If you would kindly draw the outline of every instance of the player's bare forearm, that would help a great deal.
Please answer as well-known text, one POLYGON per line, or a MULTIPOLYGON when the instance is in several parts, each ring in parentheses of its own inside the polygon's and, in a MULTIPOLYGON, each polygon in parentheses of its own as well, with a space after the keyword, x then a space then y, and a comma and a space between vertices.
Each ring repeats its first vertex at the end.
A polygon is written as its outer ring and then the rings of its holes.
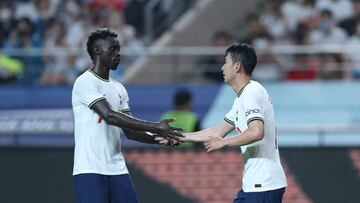
POLYGON ((100 112, 100 116, 102 116, 106 123, 117 126, 121 128, 132 129, 132 130, 141 131, 146 131, 155 132, 156 130, 156 125, 158 125, 154 122, 152 122, 141 120, 130 115, 124 113, 116 112, 110 109, 105 109, 101 111, 100 112))
POLYGON ((233 137, 228 139, 224 139, 225 145, 226 146, 238 146, 247 145, 253 143, 260 140, 256 138, 256 137, 252 135, 253 133, 247 130, 245 130, 241 135, 233 137))
POLYGON ((234 129, 234 126, 233 126, 228 123, 224 121, 217 126, 218 127, 213 127, 209 128, 199 131, 191 133, 184 133, 185 137, 180 139, 183 141, 203 142, 209 141, 208 140, 212 137, 223 137, 225 136, 234 129))
POLYGON ((158 144, 158 141, 154 140, 155 136, 152 136, 143 131, 136 131, 128 129, 123 129, 124 132, 126 137, 129 139, 137 141, 144 143, 153 144, 158 144))
POLYGON ((113 112, 108 112, 108 115, 106 120, 105 120, 108 124, 113 125, 115 125, 122 128, 132 129, 138 131, 146 131, 155 132, 156 130, 156 123, 152 122, 144 121, 128 115, 121 113, 115 112, 111 111, 113 112))
POLYGON ((263 139, 264 135, 264 126, 262 121, 255 120, 250 123, 248 128, 244 131, 238 136, 227 139, 225 139, 221 137, 212 137, 207 141, 204 144, 208 152, 222 148, 226 146, 239 146, 246 145, 254 143, 263 139))
POLYGON ((216 130, 213 128, 210 128, 199 131, 190 133, 183 133, 184 136, 183 141, 199 142, 203 142, 208 140, 210 137, 215 135, 216 130))
POLYGON ((107 124, 117 126, 121 128, 131 129, 137 131, 147 131, 155 133, 159 136, 172 138, 177 139, 183 135, 179 132, 181 129, 174 127, 170 126, 169 123, 174 121, 174 119, 165 119, 159 122, 152 122, 141 120, 130 115, 113 111, 109 106, 109 105, 104 99, 95 103, 91 108, 103 118, 107 124))
POLYGON ((262 121, 254 121, 250 123, 248 129, 247 129, 239 136, 233 137, 228 139, 224 139, 226 147, 227 146, 239 146, 251 144, 258 141, 262 140, 264 136, 264 126, 262 121))

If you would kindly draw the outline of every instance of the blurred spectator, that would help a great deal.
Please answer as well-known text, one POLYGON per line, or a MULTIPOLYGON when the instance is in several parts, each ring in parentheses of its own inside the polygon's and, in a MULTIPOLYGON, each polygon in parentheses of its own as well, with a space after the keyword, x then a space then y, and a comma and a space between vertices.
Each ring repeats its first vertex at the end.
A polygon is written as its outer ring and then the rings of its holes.
POLYGON ((38 19, 38 15, 37 10, 35 4, 31 1, 19 1, 15 3, 15 18, 18 19, 23 18, 27 18, 34 22, 38 19))
POLYGON ((306 22, 301 22, 303 23, 299 23, 293 35, 293 38, 294 44, 299 45, 305 45, 310 43, 309 39, 310 31, 310 25, 306 22))
POLYGON ((281 44, 285 42, 286 43, 289 39, 289 31, 287 27, 286 22, 281 10, 281 6, 280 2, 276 1, 270 1, 267 5, 267 9, 263 15, 261 15, 260 20, 262 23, 266 28, 273 39, 275 44, 281 44))
POLYGON ((61 18, 58 20, 63 20, 67 26, 66 33, 64 33, 66 36, 66 45, 72 48, 82 48, 82 46, 87 36, 86 35, 86 31, 90 30, 89 25, 90 24, 89 20, 86 15, 85 17, 82 12, 82 8, 79 4, 72 1, 67 2, 66 10, 67 16, 62 19, 61 18))
POLYGON ((289 80, 312 80, 316 79, 318 70, 320 65, 318 58, 311 55, 303 54, 296 54, 294 57, 294 61, 290 67, 284 74, 284 79, 289 80))
POLYGON ((281 8, 287 27, 290 31, 294 31, 297 27, 297 26, 300 22, 307 21, 310 19, 314 18, 317 14, 317 12, 315 8, 315 0, 295 0, 293 1, 286 1, 282 4, 281 8))
MULTIPOLYGON (((347 38, 345 31, 339 27, 337 25, 330 10, 325 9, 321 11, 320 18, 317 28, 310 33, 309 40, 311 44, 318 45, 340 45, 345 43, 347 38)), ((340 54, 319 54, 320 64, 320 68, 318 74, 318 78, 323 79, 339 79, 343 78, 344 74, 344 57, 340 54)))
POLYGON ((271 37, 268 31, 265 26, 261 23, 258 15, 254 13, 248 14, 245 20, 246 22, 245 30, 241 37, 240 41, 243 42, 253 45, 256 43, 256 40, 267 39, 271 38, 271 37))
POLYGON ((277 56, 272 53, 271 53, 270 49, 272 44, 272 42, 270 38, 262 38, 255 41, 254 47, 258 53, 257 63, 256 68, 252 74, 252 75, 255 80, 262 81, 276 81, 282 79, 282 66, 277 56))
POLYGON ((14 14, 13 9, 10 3, 8 2, 0 2, 0 46, 4 46, 5 40, 7 40, 9 37, 11 30, 12 32, 13 27, 15 27, 16 23, 14 19, 14 14))
MULTIPOLYGON (((281 71, 281 66, 278 58, 269 51, 269 46, 273 43, 273 39, 269 31, 265 25, 261 22, 258 15, 254 14, 249 14, 246 18, 246 27, 245 32, 243 38, 239 41, 244 42, 252 45, 259 51, 257 67, 253 74, 254 79, 264 81, 278 80, 282 78, 281 71)), ((280 20, 281 15, 276 4, 274 4, 272 8, 274 12, 278 13, 271 17, 268 14, 267 24, 271 22, 272 17, 273 22, 277 21, 278 28, 271 29, 274 35, 279 37, 279 40, 286 35, 287 31, 285 27, 284 21, 280 20)), ((271 26, 270 24, 267 26, 271 26)))
POLYGON ((69 68, 67 47, 66 40, 66 27, 64 22, 60 21, 55 21, 51 27, 47 31, 45 35, 45 46, 44 55, 43 59, 45 63, 45 69, 42 75, 41 80, 41 84, 48 85, 63 85, 68 84, 69 80, 67 73, 69 68))
POLYGON ((57 5, 56 4, 57 1, 52 0, 36 0, 35 5, 36 3, 36 8, 39 21, 40 20, 47 20, 55 16, 56 8, 57 5))
POLYGON ((330 10, 322 10, 321 13, 319 22, 315 30, 314 30, 310 33, 309 40, 311 44, 322 45, 326 45, 343 44, 346 40, 346 34, 344 30, 337 26, 337 25, 330 10))
POLYGON ((345 62, 344 58, 342 54, 321 54, 320 57, 320 68, 318 74, 318 78, 321 79, 331 80, 336 79, 343 79, 345 75, 345 62))
POLYGON ((4 55, 0 55, 0 83, 14 82, 17 78, 22 76, 23 72, 23 63, 19 60, 4 55))
POLYGON ((11 53, 16 54, 16 58, 21 60, 25 66, 25 72, 24 83, 31 83, 36 82, 41 74, 43 68, 42 63, 41 56, 40 58, 41 53, 34 53, 32 49, 41 47, 41 38, 37 37, 37 35, 34 35, 35 31, 35 27, 29 18, 22 18, 18 20, 15 28, 10 31, 8 40, 4 44, 4 48, 5 52, 14 48, 17 49, 21 48, 22 53, 23 54, 19 55, 13 52, 11 53))
POLYGON ((357 26, 360 22, 360 0, 353 0, 353 15, 350 17, 343 20, 339 22, 339 26, 344 29, 347 33, 347 34, 351 36, 357 32, 357 26))
POLYGON ((98 9, 109 7, 114 8, 119 11, 122 11, 124 9, 125 5, 123 1, 124 0, 90 0, 89 2, 89 6, 93 8, 98 9))
MULTIPOLYGON (((349 78, 351 77, 359 79, 360 77, 360 64, 359 49, 354 49, 355 52, 353 53, 347 54, 346 56, 350 63, 350 69, 348 73, 347 71, 347 75, 349 78)), ((356 46, 360 47, 360 21, 358 21, 356 27, 356 29, 354 33, 351 37, 346 44, 352 46, 356 46)))
POLYGON ((35 47, 37 47, 41 45, 41 39, 37 38, 33 35, 35 31, 35 29, 34 25, 30 20, 29 18, 22 18, 18 20, 15 30, 13 30, 15 34, 14 35, 14 44, 13 44, 9 46, 13 46, 16 48, 35 47))
MULTIPOLYGON (((203 76, 207 81, 216 82, 223 82, 224 80, 222 72, 221 67, 224 62, 224 56, 222 55, 215 55, 217 56, 212 56, 208 57, 203 60, 200 61, 201 66, 202 70, 203 76)), ((218 31, 213 34, 211 41, 212 39, 211 45, 215 47, 221 47, 221 48, 229 46, 232 40, 230 34, 224 31, 218 31)))
POLYGON ((134 26, 138 35, 137 37, 142 36, 143 36, 144 32, 144 10, 146 3, 146 1, 144 0, 130 0, 125 9, 124 12, 125 17, 127 25, 128 24, 134 26), (137 13, 137 15, 134 15, 134 13, 137 13))
MULTIPOLYGON (((192 99, 192 95, 191 94, 187 89, 180 89, 178 90, 177 90, 173 98, 173 102, 174 106, 173 109, 161 115, 161 119, 171 118, 175 118, 177 120, 173 122, 172 121, 171 125, 179 128, 182 128, 184 133, 198 131, 200 130, 200 123, 198 118, 195 114, 191 112, 192 99)), ((180 145, 182 147, 193 147, 195 143, 187 142, 180 145)))
MULTIPOLYGON (((316 79, 318 70, 320 65, 320 61, 316 56, 307 54, 295 54, 293 58, 290 62, 290 64, 283 74, 283 78, 287 80, 312 80, 316 79)), ((310 31, 311 27, 307 21, 304 21, 299 23, 294 34, 294 43, 297 45, 306 45, 310 43, 309 40, 310 31)))
POLYGON ((352 0, 317 0, 316 2, 316 6, 317 10, 321 11, 324 10, 330 10, 336 22, 338 22, 344 19, 352 16, 353 12, 351 1, 352 0))

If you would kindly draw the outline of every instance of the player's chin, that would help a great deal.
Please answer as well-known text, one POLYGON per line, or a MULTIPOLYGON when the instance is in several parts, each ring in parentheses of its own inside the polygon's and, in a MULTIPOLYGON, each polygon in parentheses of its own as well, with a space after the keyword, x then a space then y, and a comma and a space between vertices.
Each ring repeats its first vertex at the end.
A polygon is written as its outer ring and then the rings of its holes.
POLYGON ((116 63, 111 66, 111 70, 116 70, 118 67, 119 63, 116 63))

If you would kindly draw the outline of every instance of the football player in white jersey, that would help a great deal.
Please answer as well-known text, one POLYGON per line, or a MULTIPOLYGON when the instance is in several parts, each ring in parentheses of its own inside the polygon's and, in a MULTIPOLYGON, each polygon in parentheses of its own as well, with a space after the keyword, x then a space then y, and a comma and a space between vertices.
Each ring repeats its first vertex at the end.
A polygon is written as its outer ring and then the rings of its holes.
POLYGON ((87 45, 87 50, 93 62, 93 67, 85 72, 76 79, 72 93, 72 102, 75 124, 75 142, 74 165, 73 173, 74 177, 75 190, 78 203, 137 203, 138 199, 130 177, 121 151, 120 128, 122 128, 128 138, 147 143, 159 143, 153 138, 160 136, 172 143, 176 143, 179 137, 181 137, 180 128, 171 127, 167 124, 175 120, 171 119, 166 119, 156 123, 142 120, 135 118, 130 115, 129 100, 128 95, 124 86, 109 77, 110 70, 115 70, 119 63, 120 59, 120 45, 117 39, 117 33, 108 28, 100 28, 91 33, 88 38, 87 45))
MULTIPOLYGON (((191 133, 184 133, 183 141, 194 141, 203 142, 208 152, 222 148, 226 146, 240 146, 244 160, 243 185, 233 203, 280 203, 287 184, 285 174, 280 162, 279 153, 276 137, 275 120, 272 103, 270 98, 267 92, 262 85, 250 79, 257 62, 257 57, 254 49, 248 45, 243 43, 241 44, 234 44, 227 48, 225 55, 225 62, 221 69, 222 69, 225 82, 233 88, 237 96, 230 111, 225 116, 224 120, 218 126, 191 133), (226 139, 224 137, 234 129, 238 132, 237 136, 226 139)), ((167 139, 157 138, 161 143, 167 143, 167 139)))

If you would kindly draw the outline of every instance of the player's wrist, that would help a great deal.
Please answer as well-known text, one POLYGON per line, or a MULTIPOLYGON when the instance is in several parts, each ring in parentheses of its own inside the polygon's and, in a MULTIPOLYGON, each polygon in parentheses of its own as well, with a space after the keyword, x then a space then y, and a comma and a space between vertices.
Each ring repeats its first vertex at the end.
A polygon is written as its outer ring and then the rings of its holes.
POLYGON ((161 128, 161 127, 160 123, 149 123, 149 127, 148 131, 152 133, 158 133, 161 128))
POLYGON ((222 144, 223 142, 223 147, 227 147, 230 146, 230 139, 223 139, 222 144))

